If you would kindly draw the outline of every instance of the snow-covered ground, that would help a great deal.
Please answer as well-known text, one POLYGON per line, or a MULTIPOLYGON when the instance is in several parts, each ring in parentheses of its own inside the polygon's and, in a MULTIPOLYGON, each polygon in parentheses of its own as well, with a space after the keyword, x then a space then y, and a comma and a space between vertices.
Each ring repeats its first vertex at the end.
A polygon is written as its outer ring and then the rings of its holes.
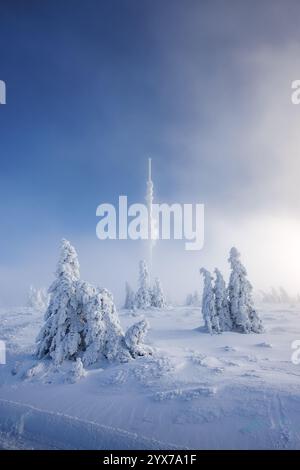
MULTIPOLYGON (((59 372, 46 366, 31 369, 38 363, 33 356, 35 338, 42 324, 42 314, 23 308, 0 312, 0 339, 7 342, 7 365, 0 365, 0 448, 99 449, 172 449, 176 448, 211 449, 300 449, 300 366, 291 362, 291 343, 300 337, 300 307, 290 306, 265 306, 260 311, 267 333, 249 335, 230 332, 212 336, 203 331, 200 310, 189 306, 163 310, 150 310, 144 313, 151 325, 147 340, 155 350, 154 356, 137 359, 125 364, 100 364, 88 370, 86 376, 75 383, 70 383, 67 372, 59 372)), ((125 328, 140 319, 139 315, 134 317, 126 311, 120 311, 121 322, 125 328)))

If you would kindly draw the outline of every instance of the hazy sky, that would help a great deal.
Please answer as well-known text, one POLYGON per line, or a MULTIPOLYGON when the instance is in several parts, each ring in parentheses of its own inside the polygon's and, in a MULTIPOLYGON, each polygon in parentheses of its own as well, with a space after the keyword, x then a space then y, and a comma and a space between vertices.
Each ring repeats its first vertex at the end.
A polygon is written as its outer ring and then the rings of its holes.
POLYGON ((235 244, 240 250, 255 289, 281 284, 293 292, 300 291, 300 106, 291 105, 291 81, 300 78, 300 2, 288 0, 249 1, 153 0, 53 0, 33 1, 0 0, 0 78, 7 84, 7 104, 0 107, 0 305, 22 303, 29 285, 46 286, 51 282, 61 237, 67 237, 77 248, 84 278, 110 288, 121 302, 126 277, 135 285, 138 259, 143 256, 144 245, 138 242, 100 241, 96 239, 96 207, 103 202, 116 202, 120 194, 127 194, 131 202, 144 202, 147 157, 152 156, 156 201, 161 202, 201 202, 205 204, 205 246, 201 252, 185 252, 182 242, 159 242, 155 248, 154 269, 160 276, 170 297, 183 298, 189 291, 202 286, 198 270, 203 264, 212 270, 216 265, 226 272, 228 249, 235 244))

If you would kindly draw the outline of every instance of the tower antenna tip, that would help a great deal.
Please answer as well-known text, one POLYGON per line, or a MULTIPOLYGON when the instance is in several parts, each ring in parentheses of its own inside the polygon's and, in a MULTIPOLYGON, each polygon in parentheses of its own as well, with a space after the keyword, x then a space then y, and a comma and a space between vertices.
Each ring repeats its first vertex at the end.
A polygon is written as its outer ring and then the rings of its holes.
POLYGON ((151 170, 152 158, 148 158, 148 173, 149 181, 151 181, 151 170))

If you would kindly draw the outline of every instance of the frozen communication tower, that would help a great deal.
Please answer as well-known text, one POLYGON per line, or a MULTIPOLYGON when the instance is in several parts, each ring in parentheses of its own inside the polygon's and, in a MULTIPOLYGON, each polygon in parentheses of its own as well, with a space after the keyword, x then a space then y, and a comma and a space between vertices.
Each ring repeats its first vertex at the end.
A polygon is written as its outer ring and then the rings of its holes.
POLYGON ((153 215, 153 185, 151 171, 152 173, 152 160, 150 157, 148 160, 148 171, 147 192, 146 197, 148 212, 148 260, 150 276, 151 276, 152 266, 153 248, 155 240, 155 227, 153 215))

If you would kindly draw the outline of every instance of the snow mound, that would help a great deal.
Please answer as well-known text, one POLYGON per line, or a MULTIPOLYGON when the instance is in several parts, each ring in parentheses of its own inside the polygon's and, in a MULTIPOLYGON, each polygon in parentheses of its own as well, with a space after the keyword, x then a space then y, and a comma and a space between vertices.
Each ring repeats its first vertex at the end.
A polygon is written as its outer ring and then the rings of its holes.
POLYGON ((191 356, 191 361, 195 364, 210 369, 222 368, 223 364, 219 359, 213 356, 208 356, 198 353, 196 353, 191 356))
POLYGON ((153 384, 162 380, 168 380, 170 376, 174 373, 176 367, 168 357, 162 356, 163 357, 156 356, 158 357, 152 357, 146 358, 142 361, 136 364, 133 371, 135 378, 144 385, 148 386, 152 386, 153 384))
POLYGON ((222 350, 226 352, 235 352, 239 350, 235 347, 226 345, 227 346, 222 347, 222 350))
POLYGON ((158 392, 154 395, 154 399, 158 401, 178 399, 177 398, 187 401, 193 400, 205 396, 211 396, 217 394, 217 388, 212 386, 202 386, 198 387, 185 389, 180 388, 168 391, 158 392))
POLYGON ((266 342, 264 342, 256 344, 257 347, 266 348, 271 348, 274 346, 270 343, 266 342))

